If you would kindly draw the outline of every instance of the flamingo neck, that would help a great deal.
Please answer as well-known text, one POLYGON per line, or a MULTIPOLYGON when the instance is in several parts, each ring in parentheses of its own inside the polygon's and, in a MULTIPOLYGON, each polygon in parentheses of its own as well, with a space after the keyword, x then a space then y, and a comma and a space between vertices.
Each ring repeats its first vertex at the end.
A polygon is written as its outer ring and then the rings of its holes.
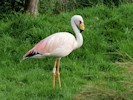
POLYGON ((76 48, 77 48, 81 47, 83 43, 83 39, 82 35, 76 25, 73 19, 72 18, 71 23, 72 27, 74 32, 75 32, 77 45, 76 44, 76 48))

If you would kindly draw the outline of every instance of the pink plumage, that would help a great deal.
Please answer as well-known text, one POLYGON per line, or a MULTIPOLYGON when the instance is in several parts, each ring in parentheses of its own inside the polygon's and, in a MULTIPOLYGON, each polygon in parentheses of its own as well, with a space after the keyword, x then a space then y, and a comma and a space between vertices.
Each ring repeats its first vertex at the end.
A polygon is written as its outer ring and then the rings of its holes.
POLYGON ((75 38, 72 34, 65 32, 58 32, 60 33, 56 33, 44 39, 37 44, 23 56, 24 59, 28 57, 38 58, 42 58, 47 56, 58 57, 62 57, 66 56, 72 52, 75 48, 76 46, 76 42, 75 38))

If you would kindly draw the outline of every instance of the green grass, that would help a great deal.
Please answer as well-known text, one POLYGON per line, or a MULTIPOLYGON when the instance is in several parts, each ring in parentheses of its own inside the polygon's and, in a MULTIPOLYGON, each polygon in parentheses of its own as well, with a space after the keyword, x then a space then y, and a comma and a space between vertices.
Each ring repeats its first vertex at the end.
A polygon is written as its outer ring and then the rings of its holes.
POLYGON ((122 5, 116 8, 108 8, 105 6, 98 6, 90 8, 81 9, 68 13, 62 13, 59 15, 42 15, 37 17, 33 17, 25 15, 20 14, 12 15, 5 16, 1 18, 0 23, 0 52, 1 50, 0 59, 0 98, 3 99, 23 99, 21 100, 28 99, 26 100, 33 99, 33 100, 40 99, 55 99, 59 100, 63 99, 68 100, 72 99, 107 100, 132 100, 133 90, 133 77, 132 79, 133 71, 133 8, 133 4, 125 4, 127 5, 122 5), (22 62, 22 56, 38 42, 42 39, 51 34, 56 32, 63 31, 72 31, 70 24, 70 18, 75 14, 79 14, 83 16, 85 23, 86 29, 83 33, 84 43, 82 47, 61 60, 61 77, 62 87, 60 90, 57 85, 53 91, 52 86, 52 70, 54 62, 52 58, 48 59, 28 59, 22 62))

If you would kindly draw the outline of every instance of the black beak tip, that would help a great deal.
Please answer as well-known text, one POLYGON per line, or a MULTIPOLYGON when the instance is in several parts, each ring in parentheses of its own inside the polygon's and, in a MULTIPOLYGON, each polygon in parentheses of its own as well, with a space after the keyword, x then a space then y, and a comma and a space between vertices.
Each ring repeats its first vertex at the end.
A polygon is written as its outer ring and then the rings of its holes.
POLYGON ((81 34, 82 32, 84 31, 80 29, 81 34))

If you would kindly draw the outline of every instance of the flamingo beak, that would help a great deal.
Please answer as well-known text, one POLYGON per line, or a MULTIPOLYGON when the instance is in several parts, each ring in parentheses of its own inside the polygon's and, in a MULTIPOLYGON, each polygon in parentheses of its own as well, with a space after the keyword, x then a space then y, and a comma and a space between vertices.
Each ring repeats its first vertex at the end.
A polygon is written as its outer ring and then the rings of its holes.
POLYGON ((80 32, 83 32, 85 28, 84 23, 80 23, 79 29, 80 27, 80 32))

